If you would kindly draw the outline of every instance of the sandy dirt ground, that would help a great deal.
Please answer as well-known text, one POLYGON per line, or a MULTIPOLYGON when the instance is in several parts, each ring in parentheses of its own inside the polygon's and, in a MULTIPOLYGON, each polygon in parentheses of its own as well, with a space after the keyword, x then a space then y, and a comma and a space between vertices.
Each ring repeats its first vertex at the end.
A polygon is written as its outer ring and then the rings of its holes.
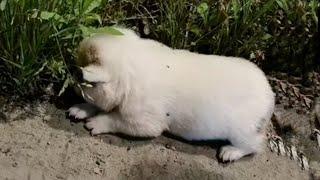
POLYGON ((166 136, 162 136, 154 139, 132 139, 116 135, 104 135, 92 137, 84 127, 82 123, 75 123, 66 118, 65 110, 56 108, 53 104, 43 102, 23 105, 10 107, 2 105, 0 116, 0 180, 11 179, 21 180, 28 179, 33 180, 42 179, 111 179, 191 179, 212 179, 216 180, 229 179, 254 179, 293 180, 316 179, 315 174, 319 172, 319 164, 316 160, 310 164, 312 170, 302 170, 296 162, 285 156, 280 156, 271 152, 267 147, 264 153, 254 156, 246 157, 234 163, 225 164, 219 163, 216 157, 217 150, 216 145, 209 143, 189 143, 166 136))

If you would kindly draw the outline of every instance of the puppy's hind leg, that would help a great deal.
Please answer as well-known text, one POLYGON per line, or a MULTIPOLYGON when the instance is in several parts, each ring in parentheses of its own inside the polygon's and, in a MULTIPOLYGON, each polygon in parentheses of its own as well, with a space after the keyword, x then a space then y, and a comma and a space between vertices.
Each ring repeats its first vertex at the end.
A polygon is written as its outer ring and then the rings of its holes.
POLYGON ((219 156, 219 157, 223 162, 234 161, 239 159, 247 155, 259 152, 262 148, 263 142, 264 142, 264 138, 263 134, 258 133, 254 133, 250 135, 245 135, 245 134, 232 137, 228 140, 230 141, 232 145, 223 146, 220 151, 219 156))
POLYGON ((91 118, 88 119, 85 125, 90 131, 91 129, 91 134, 94 135, 105 133, 122 133, 127 135, 143 137, 155 137, 161 135, 164 129, 161 126, 156 124, 149 120, 144 120, 140 119, 136 121, 125 120, 121 118, 121 115, 117 112, 110 112, 112 113, 104 114, 100 114, 91 118))
POLYGON ((69 115, 70 116, 72 116, 76 118, 77 119, 85 119, 91 117, 95 115, 99 112, 99 109, 95 106, 93 104, 87 103, 83 103, 81 104, 77 104, 68 109, 69 115))

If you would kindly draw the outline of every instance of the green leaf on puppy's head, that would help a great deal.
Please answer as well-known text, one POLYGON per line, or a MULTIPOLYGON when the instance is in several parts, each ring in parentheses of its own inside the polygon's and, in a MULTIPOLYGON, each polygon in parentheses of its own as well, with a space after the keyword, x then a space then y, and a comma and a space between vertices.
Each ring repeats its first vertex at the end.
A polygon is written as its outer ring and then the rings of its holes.
POLYGON ((105 32, 105 34, 116 35, 122 35, 124 34, 115 28, 113 27, 104 27, 102 28, 98 28, 96 29, 96 33, 100 33, 104 34, 105 32))
POLYGON ((81 25, 80 26, 80 30, 82 31, 82 35, 84 38, 92 36, 98 34, 103 34, 118 35, 122 35, 124 34, 115 28, 111 27, 104 27, 100 28, 88 27, 81 25))
POLYGON ((92 29, 95 29, 91 27, 87 27, 83 25, 80 25, 79 28, 81 30, 83 38, 90 37, 92 34, 94 30, 92 29))

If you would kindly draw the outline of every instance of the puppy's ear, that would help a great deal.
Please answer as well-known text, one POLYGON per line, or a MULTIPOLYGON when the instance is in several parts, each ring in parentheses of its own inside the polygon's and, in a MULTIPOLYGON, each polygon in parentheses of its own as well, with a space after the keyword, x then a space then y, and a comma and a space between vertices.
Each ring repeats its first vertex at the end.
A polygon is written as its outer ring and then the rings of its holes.
POLYGON ((96 45, 89 40, 91 39, 88 39, 84 40, 80 43, 78 51, 77 64, 78 65, 82 67, 84 67, 93 64, 100 65, 100 62, 98 54, 98 49, 96 45))

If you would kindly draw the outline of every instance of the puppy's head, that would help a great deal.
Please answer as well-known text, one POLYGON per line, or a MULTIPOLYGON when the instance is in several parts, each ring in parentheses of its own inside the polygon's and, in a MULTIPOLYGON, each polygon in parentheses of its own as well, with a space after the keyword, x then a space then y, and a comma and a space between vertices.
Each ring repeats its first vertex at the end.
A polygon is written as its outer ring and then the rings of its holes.
POLYGON ((83 75, 83 80, 90 82, 109 82, 113 78, 121 78, 123 71, 123 63, 130 54, 125 51, 130 49, 131 43, 136 41, 139 37, 131 30, 117 27, 117 31, 118 30, 124 34, 122 35, 118 35, 98 34, 91 37, 83 40, 80 44, 78 50, 78 57, 76 61, 77 65, 81 68, 83 75))
POLYGON ((100 65, 104 64, 101 62, 108 56, 112 56, 112 54, 117 53, 119 57, 119 55, 122 51, 124 44, 128 44, 131 40, 136 41, 140 38, 133 30, 117 26, 112 27, 123 34, 121 35, 101 34, 97 34, 91 37, 85 39, 81 42, 79 46, 78 51, 77 65, 81 66, 82 67, 90 65, 91 64, 100 65), (106 53, 104 52, 108 53, 103 55, 103 58, 101 58, 101 53, 106 53), (108 51, 110 52, 105 52, 108 51))
MULTIPOLYGON (((89 38, 83 40, 80 44, 78 50, 78 57, 76 60, 77 65, 81 71, 80 79, 79 77, 80 83, 84 82, 98 88, 92 88, 87 92, 94 91, 100 89, 100 90, 96 92, 104 93, 100 97, 110 96, 115 97, 114 103, 118 105, 122 98, 128 92, 130 87, 128 79, 127 70, 128 63, 126 63, 127 59, 132 55, 126 52, 126 50, 130 49, 131 45, 129 44, 136 40, 138 36, 133 33, 135 32, 128 30, 121 30, 125 34, 117 37, 103 34, 93 36, 89 38), (103 92, 100 88, 104 88, 103 92)), ((96 102, 98 100, 93 97, 96 102)))

